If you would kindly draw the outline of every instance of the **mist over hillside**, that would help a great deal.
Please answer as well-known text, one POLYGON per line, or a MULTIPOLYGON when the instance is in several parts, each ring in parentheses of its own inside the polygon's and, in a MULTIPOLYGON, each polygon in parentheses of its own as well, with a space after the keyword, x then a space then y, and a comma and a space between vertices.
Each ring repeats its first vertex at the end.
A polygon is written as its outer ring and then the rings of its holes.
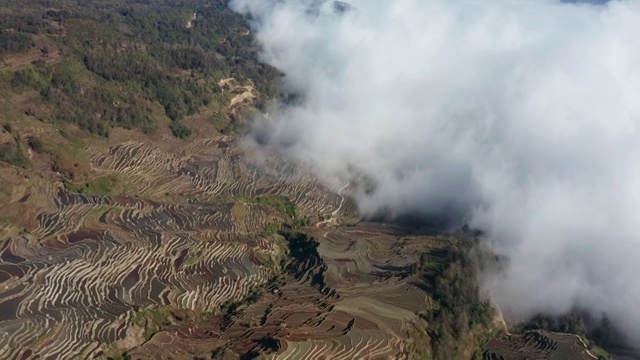
POLYGON ((446 215, 451 226, 465 223, 486 233, 499 253, 511 259, 504 274, 487 278, 484 285, 504 312, 516 319, 543 312, 559 314, 578 306, 598 316, 604 312, 625 330, 632 343, 640 343, 640 288, 638 255, 640 250, 640 224, 635 217, 640 213, 640 132, 640 41, 640 1, 570 2, 557 0, 485 1, 354 0, 339 6, 329 1, 301 0, 234 0, 231 6, 237 11, 251 15, 256 36, 263 48, 261 59, 285 72, 285 88, 300 96, 295 103, 271 111, 269 119, 255 126, 263 141, 293 159, 311 167, 324 181, 339 188, 347 179, 368 178, 372 186, 360 187, 355 194, 361 213, 368 217, 384 211, 394 217, 418 213, 426 217, 446 215))

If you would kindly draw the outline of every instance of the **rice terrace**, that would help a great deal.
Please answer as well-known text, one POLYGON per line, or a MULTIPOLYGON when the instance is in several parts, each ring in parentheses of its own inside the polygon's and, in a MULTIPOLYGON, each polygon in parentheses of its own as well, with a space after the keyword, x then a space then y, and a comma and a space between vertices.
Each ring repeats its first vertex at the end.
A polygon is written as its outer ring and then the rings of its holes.
MULTIPOLYGON (((357 199, 376 190, 376 182, 366 175, 335 179, 323 177, 309 165, 272 145, 254 130, 278 114, 279 108, 305 101, 303 96, 282 85, 288 74, 264 61, 255 17, 239 12, 226 0, 0 0, 0 359, 504 359, 600 359, 637 358, 633 344, 605 317, 597 318, 576 309, 566 314, 540 314, 534 319, 505 317, 480 285, 483 276, 502 267, 506 260, 494 253, 483 232, 465 225, 443 228, 418 215, 393 217, 384 211, 365 216, 357 199)), ((306 2, 309 17, 327 10, 335 16, 358 10, 345 2, 306 2)))

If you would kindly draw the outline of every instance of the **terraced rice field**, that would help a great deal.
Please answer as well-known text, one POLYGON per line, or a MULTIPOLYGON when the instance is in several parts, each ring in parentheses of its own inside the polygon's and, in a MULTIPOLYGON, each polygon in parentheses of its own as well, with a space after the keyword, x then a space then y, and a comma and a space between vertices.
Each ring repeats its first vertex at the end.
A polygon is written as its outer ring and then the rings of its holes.
POLYGON ((412 322, 417 320, 417 312, 429 310, 429 296, 411 282, 412 276, 406 269, 417 260, 416 248, 443 245, 447 240, 405 234, 400 231, 366 224, 334 229, 304 229, 318 241, 317 255, 292 263, 282 277, 268 286, 263 296, 232 315, 218 315, 199 325, 178 326, 162 331, 148 342, 129 353, 134 359, 157 358, 161 359, 188 358, 193 354, 205 356, 220 348, 225 348, 237 354, 265 354, 274 359, 383 359, 407 357, 407 347, 411 341, 406 334, 412 322), (169 351, 165 344, 172 344, 169 351))
MULTIPOLYGON (((310 176, 274 157, 255 161, 229 137, 216 137, 191 144, 179 153, 168 153, 139 142, 124 143, 104 150, 89 148, 92 166, 99 176, 113 176, 124 186, 121 195, 92 195, 69 191, 59 183, 40 178, 29 179, 28 186, 14 186, 10 206, 18 210, 12 226, 2 226, 0 254, 0 359, 53 358, 91 358, 124 351, 141 344, 147 340, 149 330, 139 315, 147 309, 178 309, 201 313, 215 313, 224 302, 242 300, 257 286, 265 283, 277 273, 280 261, 284 256, 282 242, 263 236, 266 226, 288 222, 287 215, 271 206, 255 202, 235 200, 272 195, 286 195, 296 207, 300 217, 330 214, 340 207, 342 198, 320 185, 310 176)), ((346 216, 353 208, 343 206, 340 211, 346 216)))
POLYGON ((531 359, 552 360, 591 360, 598 359, 598 357, 589 352, 581 338, 575 335, 554 333, 542 331, 531 331, 521 335, 504 335, 497 339, 491 340, 483 356, 484 360, 512 359, 517 360, 531 359))
MULTIPOLYGON (((329 190, 308 173, 276 156, 255 153, 228 135, 194 141, 178 151, 166 151, 143 142, 127 142, 105 148, 88 146, 92 176, 87 182, 70 184, 6 167, 0 174, 0 180, 13 185, 0 191, 8 213, 0 221, 0 359, 48 359, 121 358, 126 353, 131 359, 252 358, 258 356, 275 359, 408 359, 417 348, 424 349, 427 324, 419 317, 434 310, 428 288, 415 270, 421 254, 428 252, 434 262, 453 240, 447 237, 414 235, 408 230, 367 223, 354 224, 358 212, 348 196, 348 183, 329 190), (306 223, 299 233, 291 232, 288 238, 275 233, 284 224, 294 228, 306 223)), ((533 358, 564 359, 575 351, 583 355, 576 338, 533 333, 524 336, 495 339, 485 354, 485 359, 533 358)))
MULTIPOLYGON (((113 146, 107 152, 90 147, 91 161, 97 171, 108 173, 116 173, 128 186, 130 193, 142 198, 161 198, 168 195, 177 195, 189 199, 218 201, 236 196, 252 197, 277 194, 288 196, 303 214, 310 215, 329 214, 338 208, 342 197, 319 185, 314 177, 301 171, 295 166, 276 156, 266 157, 241 147, 233 137, 220 136, 215 138, 197 141, 190 144, 179 153, 165 152, 140 142, 131 142, 113 146)), ((355 210, 352 205, 344 208, 341 216, 355 210)))

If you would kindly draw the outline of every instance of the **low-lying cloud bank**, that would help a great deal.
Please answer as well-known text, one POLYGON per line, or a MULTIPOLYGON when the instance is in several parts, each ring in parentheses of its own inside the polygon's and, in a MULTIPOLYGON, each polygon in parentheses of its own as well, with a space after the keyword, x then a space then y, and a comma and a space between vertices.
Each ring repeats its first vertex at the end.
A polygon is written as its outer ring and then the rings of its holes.
POLYGON ((453 221, 463 221, 485 232, 511 260, 505 276, 488 280, 487 287, 504 312, 524 317, 540 311, 561 313, 577 305, 597 314, 605 312, 631 336, 633 343, 640 343, 640 95, 640 0, 613 1, 603 5, 567 3, 559 0, 351 0, 349 5, 319 0, 234 0, 231 7, 254 17, 256 35, 263 48, 263 60, 284 71, 287 88, 301 95, 300 100, 274 114, 262 130, 269 142, 294 159, 310 166, 326 181, 364 174, 375 182, 375 192, 358 191, 357 200, 363 214, 375 214, 384 209, 396 217, 410 212, 436 216, 445 214, 453 221))

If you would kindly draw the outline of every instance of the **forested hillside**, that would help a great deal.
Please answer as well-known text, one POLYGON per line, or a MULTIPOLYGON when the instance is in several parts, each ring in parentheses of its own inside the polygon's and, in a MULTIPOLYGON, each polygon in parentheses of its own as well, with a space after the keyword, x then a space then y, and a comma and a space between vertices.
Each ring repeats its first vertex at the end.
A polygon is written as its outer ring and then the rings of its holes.
POLYGON ((244 18, 227 9, 225 0, 153 1, 118 1, 104 0, 70 1, 65 0, 19 1, 2 0, 0 6, 0 95, 21 94, 31 91, 37 92, 37 100, 24 110, 44 122, 71 122, 88 132, 108 137, 113 127, 136 128, 148 133, 156 130, 159 118, 168 117, 175 136, 184 137, 191 131, 182 124, 182 119, 204 109, 209 110, 210 119, 221 131, 232 131, 236 114, 223 111, 229 102, 221 94, 220 80, 231 77, 242 82, 251 81, 258 94, 255 101, 259 103, 275 95, 278 71, 257 62, 257 50, 244 18))

